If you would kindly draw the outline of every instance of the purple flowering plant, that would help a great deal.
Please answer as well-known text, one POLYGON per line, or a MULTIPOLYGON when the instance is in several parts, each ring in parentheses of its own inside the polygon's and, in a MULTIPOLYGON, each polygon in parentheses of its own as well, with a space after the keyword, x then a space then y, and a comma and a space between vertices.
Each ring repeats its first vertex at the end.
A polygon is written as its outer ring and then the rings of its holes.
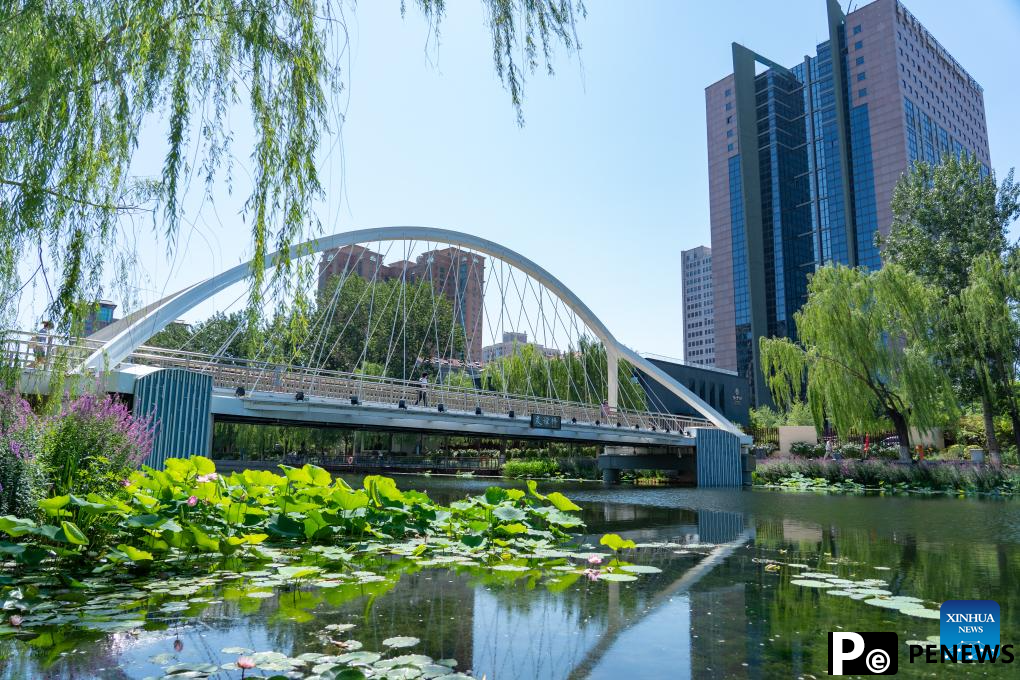
POLYGON ((29 404, 16 393, 4 391, 0 393, 0 517, 7 514, 25 517, 37 514, 36 504, 42 493, 43 484, 36 457, 39 446, 39 423, 29 404))

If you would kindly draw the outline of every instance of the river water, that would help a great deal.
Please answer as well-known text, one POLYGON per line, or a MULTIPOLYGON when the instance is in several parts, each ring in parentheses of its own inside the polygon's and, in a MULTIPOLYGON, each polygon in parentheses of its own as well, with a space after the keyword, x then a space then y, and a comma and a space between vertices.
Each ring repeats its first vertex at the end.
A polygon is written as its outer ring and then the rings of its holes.
MULTIPOLYGON (((603 533, 614 532, 639 544, 629 561, 662 569, 632 582, 609 583, 580 578, 554 580, 435 567, 396 575, 379 588, 302 589, 255 599, 230 597, 226 588, 172 623, 143 630, 28 642, 0 638, 0 678, 159 678, 172 661, 229 665, 238 654, 223 649, 273 650, 291 656, 324 650, 319 632, 326 624, 351 623, 364 649, 378 649, 383 639, 410 635, 422 640, 413 652, 458 661, 457 668, 488 680, 586 678, 806 678, 826 676, 828 631, 892 631, 900 636, 899 676, 1015 677, 1019 664, 909 664, 906 642, 939 635, 939 621, 873 604, 873 597, 849 597, 847 592, 864 584, 895 596, 915 597, 929 612, 946 599, 992 599, 1001 606, 1001 644, 1020 644, 1020 501, 900 496, 851 496, 785 492, 632 487, 604 488, 597 484, 547 483, 539 488, 561 490, 583 507, 586 542, 594 546, 603 533), (839 587, 820 587, 803 572, 843 579, 839 587)), ((401 476, 400 487, 422 489, 443 503, 481 491, 492 482, 477 479, 401 476)), ((239 678, 240 671, 223 670, 210 677, 239 678)))

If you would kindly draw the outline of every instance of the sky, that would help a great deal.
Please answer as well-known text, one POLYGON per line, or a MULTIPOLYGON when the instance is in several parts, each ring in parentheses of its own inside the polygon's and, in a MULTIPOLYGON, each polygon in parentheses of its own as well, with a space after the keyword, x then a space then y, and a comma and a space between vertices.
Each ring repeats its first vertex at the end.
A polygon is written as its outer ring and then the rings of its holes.
MULTIPOLYGON (((325 141, 319 169, 328 195, 318 213, 326 233, 393 225, 435 226, 468 232, 498 242, 539 263, 572 289, 622 342, 641 352, 682 357, 680 251, 710 242, 704 88, 731 71, 731 41, 740 42, 782 64, 795 64, 827 37, 824 0, 743 1, 729 0, 587 1, 588 17, 576 25, 582 48, 578 55, 557 54, 554 77, 540 72, 528 78, 522 128, 495 73, 482 3, 474 0, 449 1, 438 46, 412 1, 402 19, 399 0, 361 0, 348 15, 350 38, 343 132, 325 141)), ((984 88, 993 169, 1001 176, 1020 161, 1020 137, 1014 133, 1020 102, 1013 47, 1020 33, 1020 0, 909 0, 907 7, 984 88)), ((241 216, 251 133, 240 122, 235 131, 235 177, 233 193, 218 185, 212 205, 193 199, 175 258, 167 258, 165 245, 144 228, 137 233, 138 265, 131 277, 137 306, 249 259, 251 239, 241 216)), ((147 125, 142 138, 139 172, 157 170, 166 122, 156 118, 147 125)), ((196 321, 237 298, 235 289, 198 308, 186 321, 196 321)), ((243 122, 243 110, 230 115, 243 122)))

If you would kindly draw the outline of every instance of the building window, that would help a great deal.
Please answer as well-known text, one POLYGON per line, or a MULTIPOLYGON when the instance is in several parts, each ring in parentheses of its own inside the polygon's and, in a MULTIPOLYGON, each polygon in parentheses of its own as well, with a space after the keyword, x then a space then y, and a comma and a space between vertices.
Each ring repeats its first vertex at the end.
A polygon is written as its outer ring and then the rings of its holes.
POLYGON ((862 71, 857 74, 857 82, 862 81, 866 79, 866 72, 862 71))
POLYGON ((728 89, 725 90, 725 96, 727 97, 731 96, 732 92, 732 90, 728 88, 728 89))
POLYGON ((727 146, 727 150, 728 152, 732 152, 734 149, 734 145, 731 143, 730 142, 727 146))
POLYGON ((862 56, 856 58, 856 65, 860 66, 864 64, 864 57, 862 56))
POLYGON ((725 110, 730 111, 728 110, 732 110, 732 102, 726 102, 725 106, 725 110))
POLYGON ((732 116, 727 116, 726 121, 727 124, 731 124, 732 122, 732 116))
POLYGON ((862 32, 862 25, 855 25, 853 29, 853 34, 856 35, 862 32))
POLYGON ((867 96, 867 88, 860 88, 858 92, 858 97, 863 97, 867 96))
POLYGON ((729 138, 733 137, 733 131, 734 130, 730 129, 728 130, 727 131, 727 138, 729 138))
POLYGON ((856 41, 853 49, 858 50, 862 49, 863 45, 863 41, 856 41))

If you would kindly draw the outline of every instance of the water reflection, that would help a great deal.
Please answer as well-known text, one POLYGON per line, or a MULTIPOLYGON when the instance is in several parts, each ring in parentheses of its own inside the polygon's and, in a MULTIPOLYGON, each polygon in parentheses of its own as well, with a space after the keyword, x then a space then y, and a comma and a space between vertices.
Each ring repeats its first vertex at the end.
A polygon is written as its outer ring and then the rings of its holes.
MULTIPOLYGON (((328 623, 355 623, 351 634, 369 650, 378 650, 389 636, 412 635, 422 639, 414 652, 458 660, 459 668, 489 680, 585 678, 763 678, 825 675, 828 630, 896 631, 902 642, 938 634, 938 623, 789 582, 806 569, 838 575, 850 581, 881 580, 890 593, 921 598, 933 606, 946 599, 993 599, 1001 603, 1003 643, 1020 642, 1018 587, 1020 504, 958 500, 882 499, 677 490, 610 490, 581 486, 563 490, 583 503, 588 534, 583 540, 593 545, 604 532, 614 532, 642 544, 630 561, 663 570, 626 583, 591 582, 577 574, 481 573, 467 569, 408 569, 395 562, 379 567, 383 582, 328 588, 301 587, 256 600, 226 582, 199 594, 178 617, 150 614, 145 632, 85 636, 57 633, 30 643, 0 640, 0 678, 158 678, 174 660, 226 664, 237 657, 220 651, 230 647, 280 651, 293 657, 306 652, 336 654, 339 648, 319 635, 328 623), (768 563, 782 563, 777 571, 766 570, 768 563)), ((442 503, 488 485, 476 480, 420 479, 402 485, 424 486, 442 503)), ((1005 675, 1010 666, 954 668, 958 675, 1005 675)), ((908 665, 902 649, 900 675, 920 677, 942 669, 908 665)), ((217 677, 239 677, 221 670, 217 677)))

